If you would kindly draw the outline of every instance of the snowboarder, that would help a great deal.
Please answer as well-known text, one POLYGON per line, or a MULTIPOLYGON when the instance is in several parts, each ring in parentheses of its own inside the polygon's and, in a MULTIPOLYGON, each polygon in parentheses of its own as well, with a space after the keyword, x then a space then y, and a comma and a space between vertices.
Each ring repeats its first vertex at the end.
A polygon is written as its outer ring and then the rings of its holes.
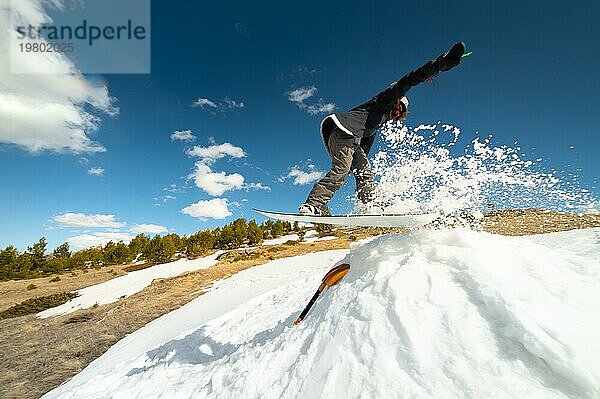
POLYGON ((346 112, 331 114, 322 120, 320 130, 322 138, 332 162, 331 169, 312 189, 305 203, 300 206, 299 213, 305 215, 329 215, 328 203, 336 192, 343 184, 345 178, 349 173, 353 174, 356 181, 356 192, 359 204, 367 210, 373 201, 376 184, 367 156, 374 141, 377 130, 381 125, 390 120, 401 121, 407 117, 409 102, 405 95, 410 88, 433 78, 443 71, 447 71, 459 64, 466 48, 463 42, 458 42, 448 52, 441 55, 434 61, 430 61, 396 81, 387 89, 366 102, 346 112))

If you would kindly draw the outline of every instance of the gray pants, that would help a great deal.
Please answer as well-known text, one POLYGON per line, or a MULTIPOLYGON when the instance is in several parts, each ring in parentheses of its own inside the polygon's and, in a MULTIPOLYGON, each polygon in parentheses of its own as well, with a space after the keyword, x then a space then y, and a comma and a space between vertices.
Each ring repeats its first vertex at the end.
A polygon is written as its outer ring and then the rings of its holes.
POLYGON ((367 203, 373 200, 376 183, 371 168, 364 150, 357 144, 355 144, 355 138, 336 128, 329 137, 327 145, 328 151, 332 161, 331 170, 318 182, 315 185, 311 191, 306 202, 321 209, 327 209, 327 204, 332 198, 335 192, 343 185, 345 177, 351 172, 356 180, 356 191, 358 199, 364 203, 367 203))

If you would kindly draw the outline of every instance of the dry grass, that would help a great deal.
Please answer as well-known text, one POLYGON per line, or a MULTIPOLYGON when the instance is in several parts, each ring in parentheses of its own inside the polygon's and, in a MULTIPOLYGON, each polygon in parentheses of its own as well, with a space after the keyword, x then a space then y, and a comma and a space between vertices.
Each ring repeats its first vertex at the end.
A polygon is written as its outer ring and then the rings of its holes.
POLYGON ((0 312, 0 320, 4 319, 17 317, 40 312, 64 304, 78 295, 70 292, 64 292, 35 298, 27 300, 21 303, 12 306, 6 310, 0 312))
POLYGON ((73 272, 67 272, 60 275, 60 281, 50 282, 55 276, 49 276, 32 279, 18 280, 13 280, 0 282, 0 312, 16 304, 33 298, 66 292, 70 292, 101 283, 111 279, 117 277, 127 274, 124 270, 126 266, 112 266, 100 269, 90 269, 85 273, 81 270, 77 270, 73 272), (37 287, 33 289, 27 289, 32 284, 37 287))
MULTIPOLYGON (((164 314, 176 309, 199 296, 214 282, 270 260, 325 250, 348 248, 351 242, 365 237, 400 230, 357 228, 340 228, 332 232, 338 239, 307 244, 291 243, 266 247, 244 254, 224 258, 212 267, 172 278, 155 281, 143 291, 114 303, 78 311, 66 316, 47 319, 36 319, 34 314, 0 321, 0 398, 36 398, 75 375, 120 339, 164 314)), ((543 212, 538 210, 519 211, 496 211, 487 213, 482 223, 484 230, 495 233, 510 235, 519 235, 600 226, 600 216, 564 214, 543 212)), ((60 282, 48 283, 49 278, 0 283, 0 310, 21 301, 38 296, 78 289, 116 277, 109 270, 91 271, 74 277, 62 274, 60 282), (27 291, 27 286, 33 283, 39 288, 27 291)), ((125 274, 122 267, 113 267, 119 276, 125 274)))
POLYGON ((485 231, 498 234, 514 236, 538 234, 594 227, 600 227, 600 214, 578 214, 546 211, 538 209, 522 209, 520 210, 505 210, 491 211, 486 213, 482 223, 485 231))

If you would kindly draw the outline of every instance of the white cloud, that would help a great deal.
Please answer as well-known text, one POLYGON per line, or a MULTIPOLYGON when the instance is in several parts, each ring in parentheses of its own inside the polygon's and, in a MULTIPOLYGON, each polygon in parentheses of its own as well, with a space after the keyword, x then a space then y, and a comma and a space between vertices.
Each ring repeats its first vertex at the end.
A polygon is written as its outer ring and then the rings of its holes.
POLYGON ((88 174, 98 176, 103 176, 104 174, 105 169, 101 167, 93 167, 88 170, 88 174))
POLYGON ((324 103, 322 99, 320 99, 317 104, 309 105, 304 107, 303 109, 305 109, 308 113, 312 115, 323 114, 329 114, 333 112, 335 108, 335 104, 333 103, 324 103))
POLYGON ((178 185, 174 183, 172 184, 171 184, 167 187, 163 188, 163 190, 172 193, 181 193, 185 192, 185 187, 181 187, 177 186, 178 185))
POLYGON ((246 105, 242 102, 238 102, 229 98, 230 97, 226 97, 224 101, 227 108, 232 109, 238 108, 238 109, 246 107, 244 106, 246 105))
POLYGON ((318 89, 315 86, 303 87, 299 88, 287 93, 288 97, 290 101, 295 103, 300 109, 304 110, 310 114, 315 115, 323 113, 331 113, 335 109, 336 105, 333 103, 325 103, 321 97, 315 104, 306 104, 304 101, 314 96, 318 89))
POLYGON ((191 130, 185 130, 183 131, 175 131, 170 137, 171 141, 177 141, 175 140, 186 142, 190 142, 195 141, 196 137, 197 136, 194 136, 191 130))
POLYGON ((203 108, 206 106, 212 108, 217 108, 217 104, 211 100, 206 98, 198 98, 192 105, 193 108, 198 107, 203 108))
POLYGON ((177 197, 170 195, 166 195, 159 197, 155 197, 153 198, 154 204, 154 206, 159 206, 159 207, 166 203, 170 200, 174 200, 178 198, 177 197))
POLYGON ((55 216, 54 221, 58 223, 62 227, 72 227, 95 228, 121 228, 127 224, 123 222, 119 222, 115 220, 115 215, 95 214, 71 213, 64 213, 64 214, 55 216))
POLYGON ((216 198, 211 200, 201 200, 181 210, 182 213, 186 214, 199 219, 204 220, 208 218, 219 219, 223 219, 232 215, 232 214, 228 208, 228 199, 216 198))
POLYGON ((258 190, 271 191, 271 188, 268 186, 264 185, 261 183, 247 183, 249 184, 245 184, 243 188, 247 191, 252 190, 258 190))
POLYGON ((247 156, 242 148, 235 146, 227 142, 220 145, 213 145, 206 147, 196 146, 186 151, 187 155, 201 158, 201 162, 208 164, 212 164, 217 160, 229 156, 236 158, 241 158, 247 156))
POLYGON ((209 109, 213 111, 220 112, 224 112, 233 109, 240 109, 245 107, 244 102, 234 100, 229 97, 225 97, 224 102, 216 102, 210 99, 206 98, 198 98, 192 105, 193 108, 209 109))
MULTIPOLYGON (((173 200, 177 199, 177 197, 169 195, 165 195, 159 198, 163 201, 163 202, 167 202, 169 200, 173 200)), ((155 200, 158 199, 158 198, 155 198, 155 200)))
POLYGON ((72 248, 76 250, 84 249, 96 246, 104 246, 110 241, 116 242, 122 241, 127 244, 135 237, 131 234, 119 232, 97 232, 99 233, 88 234, 84 234, 66 239, 67 241, 72 248))
POLYGON ((323 171, 315 170, 314 165, 310 164, 308 167, 309 171, 304 171, 300 169, 300 167, 296 165, 292 167, 287 175, 279 178, 279 181, 282 182, 288 179, 293 179, 293 185, 306 185, 313 182, 318 180, 323 177, 325 173, 323 171))
MULTIPOLYGON (((113 105, 115 99, 110 97, 106 85, 88 81, 64 54, 53 52, 37 52, 23 53, 9 46, 9 37, 18 35, 15 29, 11 29, 10 16, 10 7, 3 5, 0 9, 0 143, 10 144, 33 153, 44 151, 75 153, 94 153, 106 151, 105 147, 91 138, 90 134, 96 131, 100 124, 100 119, 94 114, 98 112, 114 116, 118 111, 113 105), (23 74, 11 74, 11 64, 23 74)), ((51 21, 42 4, 61 8, 64 2, 57 0, 43 3, 39 0, 22 0, 11 2, 16 22, 22 26, 32 25, 37 26, 51 21)))
POLYGON ((218 196, 227 191, 241 189, 244 185, 244 177, 237 173, 227 175, 225 172, 213 172, 210 167, 201 161, 195 163, 195 171, 189 175, 189 178, 194 180, 196 186, 213 196, 218 196))
POLYGON ((314 85, 309 87, 303 87, 299 88, 287 93, 288 95, 288 99, 293 102, 301 104, 307 99, 311 97, 316 93, 317 89, 314 85))
POLYGON ((154 234, 158 234, 163 233, 168 231, 169 230, 165 227, 160 225, 150 224, 141 224, 133 226, 130 230, 132 232, 138 234, 143 233, 154 234))

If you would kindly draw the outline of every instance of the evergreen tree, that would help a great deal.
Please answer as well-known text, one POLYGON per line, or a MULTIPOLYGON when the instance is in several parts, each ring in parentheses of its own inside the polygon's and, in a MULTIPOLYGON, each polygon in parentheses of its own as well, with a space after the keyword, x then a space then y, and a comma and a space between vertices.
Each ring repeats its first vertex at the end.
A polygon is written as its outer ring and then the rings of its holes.
POLYGON ((18 252, 15 246, 10 245, 0 252, 0 268, 2 268, 10 265, 15 263, 17 259, 18 255, 18 252))
POLYGON ((116 245, 115 252, 116 262, 117 264, 121 264, 132 261, 133 257, 129 250, 129 247, 121 241, 116 245))
POLYGON ((103 247, 92 247, 82 251, 82 257, 84 261, 83 268, 95 267, 99 267, 103 265, 103 247))
POLYGON ((275 238, 280 236, 283 235, 284 231, 284 223, 278 220, 273 223, 271 230, 271 235, 275 238))
POLYGON ((234 221, 232 225, 234 236, 234 244, 237 248, 241 246, 247 241, 248 235, 248 228, 246 223, 246 219, 241 218, 234 221))
POLYGON ((53 255, 55 258, 64 259, 69 259, 71 255, 69 244, 66 242, 59 246, 53 251, 53 255))
POLYGON ((34 269, 34 264, 35 264, 33 255, 29 252, 24 252, 18 255, 15 265, 17 266, 13 269, 15 270, 15 275, 22 278, 35 277, 30 274, 34 269))
POLYGON ((130 252, 128 246, 121 241, 116 244, 111 241, 107 243, 103 250, 103 261, 105 265, 112 265, 121 264, 127 262, 131 260, 130 252))
POLYGON ((170 241, 174 247, 175 251, 175 253, 184 252, 185 250, 185 244, 184 240, 178 235, 173 233, 167 235, 162 238, 170 241))
POLYGON ((146 249, 150 243, 150 237, 144 234, 139 234, 129 242, 129 252, 134 259, 138 254, 145 253, 146 249))
POLYGON ((0 252, 0 280, 6 280, 17 277, 16 274, 18 251, 15 246, 10 245, 0 252))
POLYGON ((249 222, 247 234, 249 244, 252 245, 260 244, 262 242, 263 238, 263 231, 258 225, 255 220, 253 220, 249 222))
POLYGON ((158 260, 159 262, 164 263, 171 261, 174 255, 177 251, 177 243, 179 238, 176 234, 171 234, 161 238, 160 243, 159 259, 158 260))
POLYGON ((160 254, 160 236, 156 235, 154 238, 150 239, 147 246, 144 248, 143 255, 144 259, 155 262, 157 262, 159 258, 160 254))
POLYGON ((64 243, 56 248, 53 252, 50 258, 45 260, 43 268, 43 272, 48 273, 58 273, 62 272, 70 266, 70 258, 71 254, 68 243, 64 243))
POLYGON ((45 237, 43 237, 36 243, 26 249, 31 256, 31 270, 42 270, 44 266, 45 260, 45 255, 47 244, 45 237))
POLYGON ((116 244, 112 241, 110 241, 104 246, 103 251, 103 263, 106 265, 114 264, 116 263, 115 258, 115 254, 116 244))
POLYGON ((332 231, 332 225, 319 223, 314 225, 315 229, 317 232, 319 237, 322 237, 327 235, 331 233, 332 231))
POLYGON ((221 249, 229 249, 233 247, 235 242, 235 235, 233 227, 230 225, 226 225, 221 229, 221 233, 218 242, 218 247, 221 249))
POLYGON ((186 239, 186 256, 191 257, 195 257, 203 255, 210 249, 214 247, 216 240, 212 230, 203 230, 192 235, 186 239))

